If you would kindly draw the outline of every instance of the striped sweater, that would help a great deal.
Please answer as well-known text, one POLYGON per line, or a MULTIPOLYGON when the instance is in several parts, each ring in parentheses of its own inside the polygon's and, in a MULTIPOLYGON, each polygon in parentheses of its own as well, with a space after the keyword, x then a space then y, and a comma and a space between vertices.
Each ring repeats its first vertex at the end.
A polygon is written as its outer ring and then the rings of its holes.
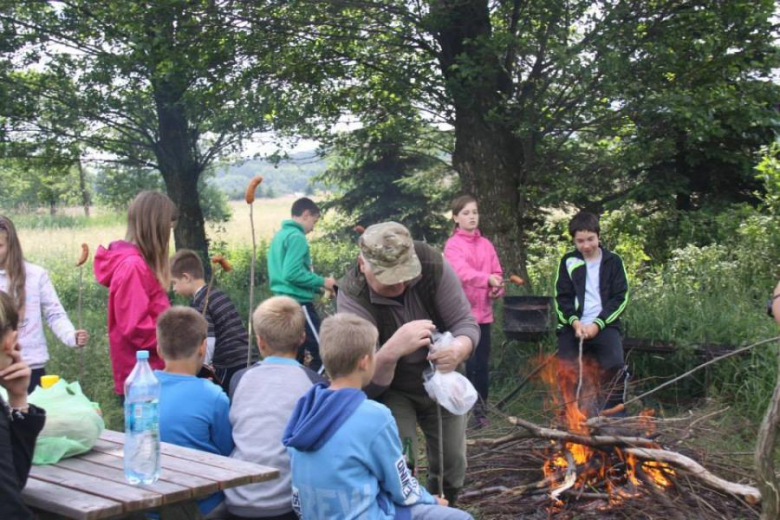
MULTIPOLYGON (((248 332, 240 317, 234 304, 225 293, 213 286, 209 296, 208 307, 205 315, 208 325, 208 336, 215 338, 214 352, 212 362, 215 367, 220 369, 238 366, 247 362, 248 332)), ((191 306, 202 313, 207 287, 205 286, 196 292, 191 302, 191 306)), ((253 360, 257 357, 257 349, 251 348, 253 360)))

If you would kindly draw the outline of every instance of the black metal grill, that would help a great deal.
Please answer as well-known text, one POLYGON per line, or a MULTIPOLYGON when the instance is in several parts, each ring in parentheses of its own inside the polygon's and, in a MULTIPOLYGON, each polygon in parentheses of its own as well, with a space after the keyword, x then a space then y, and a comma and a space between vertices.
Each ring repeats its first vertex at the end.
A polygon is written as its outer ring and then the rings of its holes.
POLYGON ((522 341, 535 341, 554 331, 555 327, 555 322, 553 318, 553 298, 548 296, 505 296, 504 301, 503 317, 504 321, 504 331, 506 338, 522 341))

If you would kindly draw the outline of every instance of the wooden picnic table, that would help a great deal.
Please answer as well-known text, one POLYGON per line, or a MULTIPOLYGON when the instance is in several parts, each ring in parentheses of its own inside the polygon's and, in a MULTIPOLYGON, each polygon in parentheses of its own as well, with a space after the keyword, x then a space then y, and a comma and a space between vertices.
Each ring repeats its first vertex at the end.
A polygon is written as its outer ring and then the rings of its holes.
POLYGON ((90 452, 63 460, 54 465, 33 466, 26 486, 23 491, 24 501, 34 510, 55 516, 87 520, 121 517, 204 498, 219 490, 279 478, 278 469, 161 442, 161 473, 158 481, 151 485, 131 485, 125 481, 123 466, 124 433, 105 430, 90 452))

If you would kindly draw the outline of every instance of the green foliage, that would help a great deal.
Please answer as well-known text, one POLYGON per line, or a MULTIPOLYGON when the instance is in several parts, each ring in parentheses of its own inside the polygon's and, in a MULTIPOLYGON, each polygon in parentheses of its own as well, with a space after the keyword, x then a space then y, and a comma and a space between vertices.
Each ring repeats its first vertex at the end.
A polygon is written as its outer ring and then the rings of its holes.
POLYGON ((14 222, 17 228, 32 229, 53 229, 57 230, 80 229, 88 228, 94 226, 110 226, 118 224, 125 225, 125 215, 120 213, 111 213, 107 212, 94 216, 87 217, 83 215, 75 216, 60 214, 55 215, 26 212, 14 212, 9 215, 14 222))
POLYGON ((304 20, 315 7, 309 3, 272 3, 174 0, 137 2, 78 0, 59 5, 51 2, 13 3, 4 14, 2 38, 11 40, 18 53, 3 66, 3 99, 18 99, 3 116, 3 129, 15 146, 34 146, 39 140, 78 142, 135 167, 156 168, 164 176, 171 199, 183 210, 175 234, 180 244, 203 251, 207 246, 198 193, 200 178, 217 159, 238 153, 246 140, 260 132, 320 124, 329 114, 326 108, 315 112, 312 100, 325 93, 317 87, 325 74, 339 68, 338 61, 318 60, 328 50, 311 47, 292 22, 304 20))
POLYGON ((149 190, 162 191, 164 187, 162 179, 157 171, 147 168, 118 165, 100 169, 95 181, 97 198, 99 203, 118 212, 124 212, 132 200, 140 191, 149 190))
POLYGON ((743 2, 696 1, 620 2, 565 1, 487 2, 480 0, 453 2, 409 2, 399 1, 369 3, 358 13, 334 1, 314 23, 318 25, 318 37, 349 55, 346 111, 361 118, 398 113, 399 100, 453 126, 455 139, 452 161, 464 187, 482 201, 495 201, 484 209, 485 231, 494 237, 505 262, 523 267, 535 226, 544 222, 544 209, 577 207, 595 210, 620 209, 626 201, 637 201, 646 215, 657 209, 697 210, 757 200, 754 192, 762 188, 752 176, 753 154, 779 129, 775 104, 779 90, 772 76, 779 62, 773 1, 743 2))
POLYGON ((273 198, 277 196, 296 193, 313 194, 313 188, 312 183, 315 176, 322 174, 327 166, 326 160, 312 152, 302 152, 293 154, 278 161, 262 160, 257 159, 222 165, 217 168, 217 174, 210 182, 216 186, 232 200, 239 200, 244 198, 246 188, 251 178, 258 174, 264 177, 263 182, 258 189, 258 197, 273 198))
POLYGON ((432 242, 441 242, 450 231, 447 217, 431 208, 444 208, 454 192, 449 167, 435 154, 427 142, 445 137, 417 122, 411 122, 405 119, 388 116, 382 121, 337 137, 332 145, 333 157, 330 167, 316 179, 336 188, 324 208, 336 208, 342 216, 343 231, 359 224, 365 226, 389 220, 397 221, 407 226, 414 237, 432 242))
POLYGON ((44 206, 51 211, 56 213, 57 207, 80 202, 81 193, 79 187, 78 168, 73 162, 59 162, 53 159, 41 158, 27 158, 23 159, 6 159, 0 162, 0 183, 4 187, 0 192, 0 204, 6 208, 15 208, 21 210, 44 206))
MULTIPOLYGON (((117 212, 124 213, 130 203, 140 191, 147 190, 164 191, 164 184, 159 172, 152 169, 120 165, 101 169, 96 176, 96 191, 99 203, 117 212)), ((211 174, 201 175, 198 182, 199 186, 198 192, 205 221, 212 223, 224 223, 230 219, 230 209, 227 203, 227 197, 216 185, 212 184, 211 174)))
POLYGON ((761 159, 755 170, 759 172, 757 176, 763 183, 765 188, 762 200, 763 204, 771 215, 777 217, 780 213, 780 142, 776 141, 769 146, 762 148, 761 159))

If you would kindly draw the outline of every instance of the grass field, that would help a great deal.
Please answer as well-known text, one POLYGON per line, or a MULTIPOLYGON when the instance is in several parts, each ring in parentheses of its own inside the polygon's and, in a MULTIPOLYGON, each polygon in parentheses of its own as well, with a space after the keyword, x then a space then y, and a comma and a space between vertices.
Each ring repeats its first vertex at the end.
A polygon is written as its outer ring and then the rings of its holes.
MULTIPOLYGON (((71 208, 61 211, 63 216, 72 217, 78 225, 66 228, 61 228, 54 226, 25 226, 33 219, 25 218, 20 225, 20 238, 25 254, 30 261, 42 263, 53 257, 78 257, 82 243, 90 244, 92 252, 99 245, 107 246, 110 242, 124 237, 126 227, 124 217, 112 214, 106 210, 98 207, 93 209, 93 223, 85 222, 81 208, 71 208)), ((251 244, 251 230, 248 205, 242 201, 229 201, 232 216, 230 221, 219 226, 207 225, 207 234, 212 241, 226 244, 230 246, 251 244)), ((283 220, 288 218, 293 197, 281 197, 274 199, 258 199, 254 205, 255 227, 258 239, 270 239, 283 220)), ((43 217, 37 220, 47 221, 48 217, 43 217)))

